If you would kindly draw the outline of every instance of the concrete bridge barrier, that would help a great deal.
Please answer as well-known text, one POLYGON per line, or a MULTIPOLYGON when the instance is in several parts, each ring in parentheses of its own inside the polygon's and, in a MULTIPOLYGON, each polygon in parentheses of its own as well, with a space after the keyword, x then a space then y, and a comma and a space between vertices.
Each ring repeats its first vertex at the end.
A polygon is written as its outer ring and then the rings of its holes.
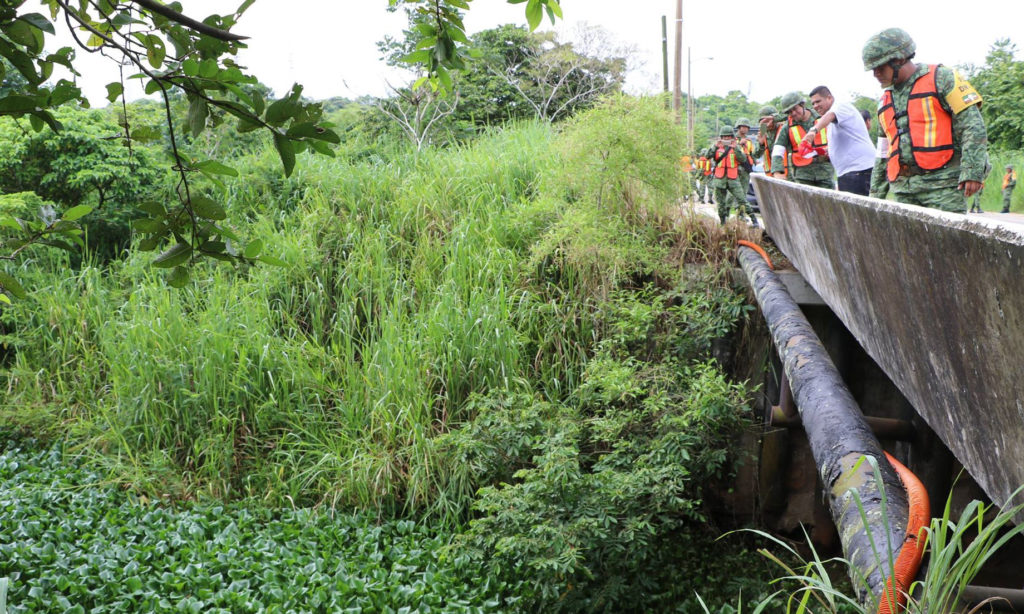
POLYGON ((767 233, 995 503, 1003 504, 1024 481, 1024 227, 987 218, 957 214, 804 186, 756 175, 753 179, 767 233))

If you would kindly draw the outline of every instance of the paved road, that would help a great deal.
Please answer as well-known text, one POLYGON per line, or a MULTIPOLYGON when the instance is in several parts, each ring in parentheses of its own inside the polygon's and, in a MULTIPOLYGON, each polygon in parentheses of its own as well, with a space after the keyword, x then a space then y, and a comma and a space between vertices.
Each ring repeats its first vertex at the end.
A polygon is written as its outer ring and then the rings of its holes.
POLYGON ((978 217, 978 216, 994 220, 1018 224, 1024 224, 1024 214, 1013 213, 984 212, 980 214, 977 213, 967 214, 972 217, 978 217))

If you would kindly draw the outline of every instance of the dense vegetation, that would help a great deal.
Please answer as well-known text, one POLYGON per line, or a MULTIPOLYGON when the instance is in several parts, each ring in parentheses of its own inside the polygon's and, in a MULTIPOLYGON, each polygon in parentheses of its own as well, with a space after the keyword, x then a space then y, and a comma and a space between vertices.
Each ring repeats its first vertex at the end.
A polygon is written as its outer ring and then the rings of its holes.
MULTIPOLYGON (((245 518, 294 518, 281 509, 302 508, 311 532, 296 533, 294 545, 360 530, 373 518, 389 536, 407 526, 425 540, 422 552, 404 553, 379 544, 365 548, 445 584, 430 592, 454 604, 461 565, 471 565, 482 586, 459 596, 468 605, 503 609, 579 611, 692 607, 695 588, 710 599, 728 599, 750 580, 720 580, 739 565, 755 573, 765 565, 727 545, 716 560, 700 556, 721 533, 708 516, 706 500, 732 470, 726 441, 747 419, 745 387, 732 382, 713 357, 714 342, 734 332, 745 308, 721 269, 723 249, 735 239, 698 219, 681 218, 676 203, 684 188, 674 155, 680 148, 660 100, 610 99, 554 130, 545 123, 528 123, 494 132, 466 146, 426 151, 353 135, 336 159, 306 159, 289 179, 281 179, 273 146, 258 148, 234 161, 249 177, 210 185, 228 204, 232 218, 286 267, 227 268, 198 265, 185 289, 170 290, 138 254, 103 262, 91 257, 69 273, 67 260, 47 250, 28 251, 17 272, 37 290, 3 311, 5 395, 0 420, 20 433, 62 443, 65 462, 87 465, 108 483, 123 485, 136 495, 91 494, 71 498, 86 508, 73 515, 183 514, 214 536, 222 525, 210 516, 223 513, 260 545, 272 527, 245 518)), ((59 573, 29 549, 0 563, 0 576, 14 577, 9 603, 36 611, 41 590, 56 612, 59 595, 83 607, 80 582, 50 584, 59 573)), ((51 478, 11 494, 65 502, 51 478)), ((0 518, 0 535, 13 544, 26 519, 8 509, 0 518)), ((210 564, 207 551, 188 551, 151 569, 210 564)), ((129 596, 89 585, 99 603, 112 604, 129 596)), ((237 577, 202 589, 207 607, 237 577)), ((411 590, 415 580, 401 576, 380 591, 411 590)), ((138 590, 182 596, 199 594, 146 584, 138 590)), ((39 532, 39 553, 51 534, 69 530, 58 526, 39 532)), ((425 599, 415 602, 422 611, 446 611, 425 599)), ((342 580, 322 570, 324 587, 342 580)))

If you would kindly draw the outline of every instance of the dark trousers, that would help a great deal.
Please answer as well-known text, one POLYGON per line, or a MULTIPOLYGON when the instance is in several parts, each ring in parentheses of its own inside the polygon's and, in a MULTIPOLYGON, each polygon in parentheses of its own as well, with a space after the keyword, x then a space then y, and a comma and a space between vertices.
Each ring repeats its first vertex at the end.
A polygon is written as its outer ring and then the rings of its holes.
POLYGON ((858 171, 850 172, 838 177, 838 190, 867 196, 870 191, 870 185, 872 169, 871 168, 858 171))

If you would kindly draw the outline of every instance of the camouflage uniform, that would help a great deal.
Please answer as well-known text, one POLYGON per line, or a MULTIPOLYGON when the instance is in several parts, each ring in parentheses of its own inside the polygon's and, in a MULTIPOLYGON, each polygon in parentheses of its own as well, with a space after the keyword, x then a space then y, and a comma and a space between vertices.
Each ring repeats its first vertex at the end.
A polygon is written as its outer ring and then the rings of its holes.
MULTIPOLYGON (((754 141, 745 136, 741 138, 737 134, 736 139, 737 145, 750 155, 752 161, 757 158, 754 154, 756 150, 756 145, 754 141)), ((750 180, 750 172, 745 167, 741 167, 738 171, 742 190, 745 196, 748 191, 750 180)), ((736 125, 737 133, 740 126, 745 126, 750 127, 750 121, 740 119, 736 125)))
MULTIPOLYGON (((789 177, 797 183, 830 189, 835 189, 835 172, 831 163, 823 156, 816 156, 809 165, 803 166, 791 165, 789 177)), ((785 158, 772 152, 772 173, 784 173, 784 166, 792 153, 798 151, 800 143, 792 143, 788 121, 788 117, 782 124, 775 140, 773 150, 781 145, 786 151, 785 158)), ((794 123, 808 131, 820 116, 808 108, 809 116, 807 120, 794 123)))
POLYGON ((1002 193, 1003 201, 1002 213, 1008 213, 1010 210, 1012 193, 1016 184, 1016 174, 1011 167, 1008 167, 1006 176, 1004 176, 1002 193))
MULTIPOLYGON (((909 133, 908 103, 915 81, 929 72, 929 66, 922 64, 916 66, 913 74, 901 83, 890 85, 896 117, 896 127, 900 135, 899 152, 900 164, 909 171, 888 182, 886 170, 888 158, 880 151, 872 173, 871 196, 883 197, 887 189, 900 202, 938 208, 948 211, 966 212, 967 204, 959 185, 966 181, 984 182, 987 171, 987 133, 978 105, 980 100, 966 82, 957 83, 957 77, 952 69, 940 65, 936 67, 935 84, 941 108, 952 117, 953 158, 941 168, 925 171, 914 162, 909 133), (970 99, 965 96, 958 112, 954 113, 949 102, 949 96, 957 85, 964 86, 975 96, 970 99)), ((907 33, 897 28, 890 28, 872 37, 863 48, 865 70, 871 70, 892 64, 894 77, 899 66, 913 57, 917 47, 907 33)))
MULTIPOLYGON (((746 196, 742 189, 740 179, 729 179, 726 170, 721 178, 713 176, 711 183, 714 193, 714 199, 717 204, 719 218, 722 224, 726 223, 730 210, 730 199, 734 199, 738 217, 744 213, 748 216, 752 224, 756 226, 757 220, 746 200, 746 196)), ((712 159, 716 169, 720 166, 726 164, 726 159, 731 151, 735 148, 737 160, 746 160, 746 154, 735 143, 721 149, 713 147, 712 159)))

